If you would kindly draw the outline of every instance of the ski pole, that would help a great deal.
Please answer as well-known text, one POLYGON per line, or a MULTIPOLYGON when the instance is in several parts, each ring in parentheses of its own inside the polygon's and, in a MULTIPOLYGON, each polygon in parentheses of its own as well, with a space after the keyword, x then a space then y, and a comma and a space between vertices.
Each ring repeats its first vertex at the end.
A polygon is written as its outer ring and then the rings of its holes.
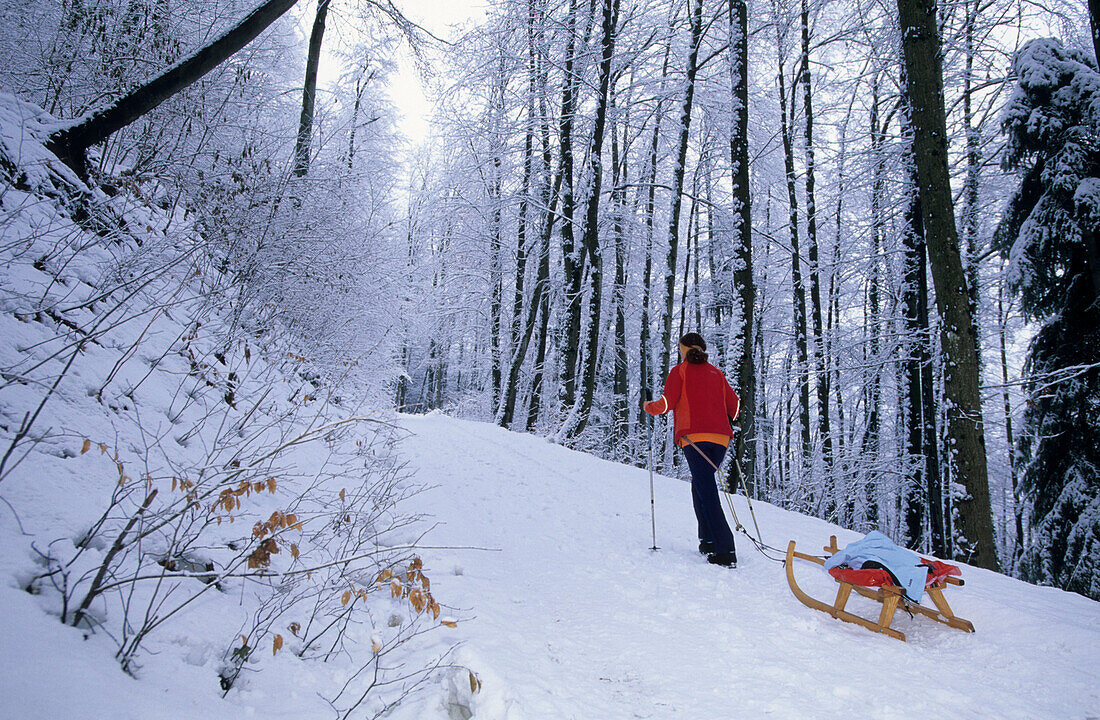
MULTIPOLYGON (((648 443, 648 456, 647 463, 649 474, 651 497, 651 520, 652 542, 651 551, 657 551, 655 531, 655 503, 653 469, 653 434, 654 418, 650 416, 647 435, 648 443)), ((652 395, 650 390, 646 389, 644 394, 647 401, 651 401, 652 395)))

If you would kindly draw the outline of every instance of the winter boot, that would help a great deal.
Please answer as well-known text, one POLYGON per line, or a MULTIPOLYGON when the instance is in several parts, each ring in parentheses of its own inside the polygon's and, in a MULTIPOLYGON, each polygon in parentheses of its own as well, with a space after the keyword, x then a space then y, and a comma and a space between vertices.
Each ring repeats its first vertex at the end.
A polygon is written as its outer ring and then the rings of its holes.
POLYGON ((715 552, 715 546, 712 541, 700 540, 699 545, 699 553, 703 555, 708 556, 715 552))
POLYGON ((736 557, 735 552, 722 552, 720 553, 711 553, 707 555, 707 561, 712 564, 730 568, 736 568, 736 557))

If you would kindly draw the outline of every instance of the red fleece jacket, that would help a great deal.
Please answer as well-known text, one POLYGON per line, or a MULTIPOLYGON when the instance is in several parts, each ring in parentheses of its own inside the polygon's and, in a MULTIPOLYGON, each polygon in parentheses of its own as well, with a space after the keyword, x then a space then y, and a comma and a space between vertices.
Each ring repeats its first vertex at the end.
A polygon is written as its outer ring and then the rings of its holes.
POLYGON ((739 410, 739 399, 720 370, 709 363, 693 364, 685 361, 673 368, 667 377, 662 398, 646 404, 645 410, 652 415, 659 415, 672 410, 674 414, 674 442, 680 446, 682 436, 702 433, 732 437, 731 420, 737 417, 739 410))

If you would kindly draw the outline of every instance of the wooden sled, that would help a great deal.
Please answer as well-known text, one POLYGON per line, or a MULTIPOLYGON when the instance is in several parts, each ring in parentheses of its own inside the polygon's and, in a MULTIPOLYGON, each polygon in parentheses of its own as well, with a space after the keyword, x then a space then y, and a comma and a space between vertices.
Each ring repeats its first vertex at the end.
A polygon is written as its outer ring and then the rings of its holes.
MULTIPOLYGON (((839 586, 834 603, 830 605, 810 596, 799 587, 794 577, 793 560, 798 558, 824 566, 825 559, 796 551, 793 539, 788 546, 785 565, 788 582, 795 597, 806 606, 823 612, 846 622, 854 623, 905 642, 905 634, 890 627, 899 605, 911 614, 918 613, 951 627, 969 632, 976 630, 970 621, 955 616, 943 594, 943 589, 949 585, 963 586, 964 581, 956 577, 948 576, 926 586, 925 591, 932 600, 936 609, 929 608, 906 599, 903 588, 890 584, 872 588, 835 578, 839 586), (845 610, 845 606, 853 590, 859 594, 882 603, 882 608, 876 623, 845 610)), ((839 551, 836 536, 831 536, 830 545, 822 548, 832 556, 839 551)))

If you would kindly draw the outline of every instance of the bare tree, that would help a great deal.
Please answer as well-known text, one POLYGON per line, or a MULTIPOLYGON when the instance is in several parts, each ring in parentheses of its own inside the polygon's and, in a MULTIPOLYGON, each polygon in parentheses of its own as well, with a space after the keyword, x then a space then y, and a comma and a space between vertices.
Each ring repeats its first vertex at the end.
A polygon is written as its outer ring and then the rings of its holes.
POLYGON ((606 130, 611 78, 611 65, 615 50, 615 39, 619 10, 619 0, 604 0, 600 43, 601 59, 598 71, 598 94, 596 99, 595 124, 589 150, 589 186, 583 239, 582 262, 587 261, 589 282, 589 312, 581 402, 575 426, 570 431, 572 435, 579 435, 587 425, 595 391, 597 362, 599 355, 599 335, 602 295, 602 253, 599 241, 599 210, 602 181, 602 147, 606 130))
POLYGON ((732 278, 738 292, 741 306, 740 348, 734 357, 738 357, 737 388, 741 400, 740 433, 736 449, 750 494, 754 494, 757 480, 756 457, 756 388, 757 380, 754 341, 756 330, 756 284, 753 273, 751 195, 749 184, 748 106, 749 95, 748 10, 746 0, 729 0, 730 73, 734 107, 731 119, 730 148, 730 162, 734 204, 734 254, 736 265, 732 278))
POLYGON ((694 0, 689 18, 690 28, 690 41, 686 71, 686 87, 680 114, 678 151, 673 171, 672 204, 669 220, 667 264, 665 279, 665 305, 663 309, 663 328, 661 342, 662 361, 661 379, 668 374, 671 354, 675 350, 672 346, 672 326, 677 264, 677 253, 680 240, 680 221, 692 115, 699 51, 703 36, 702 0, 694 0))
POLYGON ((315 17, 310 36, 303 90, 302 106, 294 158, 294 174, 300 178, 308 173, 310 157, 310 144, 313 124, 319 63, 330 0, 318 0, 315 17))
MULTIPOLYGON (((797 351, 796 380, 798 387, 801 431, 798 457, 801 466, 808 466, 812 448, 810 417, 810 394, 806 294, 800 246, 799 213, 794 155, 792 122, 788 122, 788 102, 783 55, 782 33, 776 9, 777 48, 779 53, 778 90, 780 105, 780 130, 782 138, 788 199, 794 305, 795 346, 797 351)), ((790 109, 792 121, 794 112, 792 99, 790 109)))

